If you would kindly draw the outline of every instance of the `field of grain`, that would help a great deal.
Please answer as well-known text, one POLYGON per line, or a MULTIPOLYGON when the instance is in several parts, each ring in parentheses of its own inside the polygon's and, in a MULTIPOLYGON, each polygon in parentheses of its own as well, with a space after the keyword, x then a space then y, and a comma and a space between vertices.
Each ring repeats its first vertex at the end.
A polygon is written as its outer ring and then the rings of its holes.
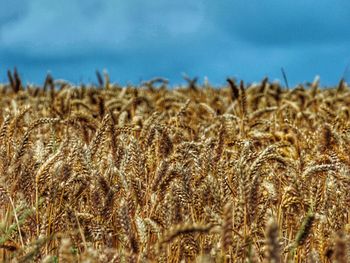
POLYGON ((249 85, 229 79, 226 87, 214 88, 207 84, 199 85, 193 80, 188 80, 188 85, 170 88, 165 80, 157 79, 134 86, 121 87, 110 83, 107 76, 99 76, 98 86, 73 86, 63 81, 56 81, 48 76, 43 87, 23 86, 17 72, 9 72, 9 84, 0 85, 0 254, 2 262, 262 262, 348 262, 350 225, 349 217, 350 183, 350 89, 343 80, 338 87, 323 89, 319 87, 318 81, 289 90, 265 79, 259 84, 249 85))

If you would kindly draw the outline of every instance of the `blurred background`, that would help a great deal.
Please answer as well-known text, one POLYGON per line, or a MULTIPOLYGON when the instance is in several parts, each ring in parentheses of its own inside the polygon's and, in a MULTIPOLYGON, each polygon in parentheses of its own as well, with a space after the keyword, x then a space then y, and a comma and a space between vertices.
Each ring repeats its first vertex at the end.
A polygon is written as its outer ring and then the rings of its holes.
POLYGON ((321 75, 321 85, 336 85, 343 76, 350 83, 350 71, 348 67, 350 60, 350 1, 296 0, 292 1, 270 0, 195 0, 154 0, 148 1, 138 0, 0 0, 0 82, 7 82, 6 71, 16 66, 25 82, 42 84, 48 71, 55 78, 61 78, 76 83, 97 83, 95 71, 107 69, 112 82, 123 84, 137 84, 141 81, 160 76, 168 78, 173 85, 183 82, 182 75, 195 76, 202 82, 205 76, 215 85, 225 84, 225 77, 230 76, 250 82, 259 81, 267 75, 271 81, 280 79, 283 84, 281 68, 285 70, 290 86, 314 80, 315 75, 321 75))

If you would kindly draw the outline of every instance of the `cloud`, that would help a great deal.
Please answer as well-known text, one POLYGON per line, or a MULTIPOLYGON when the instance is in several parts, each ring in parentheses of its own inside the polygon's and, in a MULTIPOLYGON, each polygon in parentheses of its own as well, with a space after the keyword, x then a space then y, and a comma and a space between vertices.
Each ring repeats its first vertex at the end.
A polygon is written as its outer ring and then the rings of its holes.
POLYGON ((0 15, 0 28, 14 21, 16 21, 20 19, 23 14, 27 12, 28 5, 27 1, 23 0, 2 0, 1 2, 0 15))
POLYGON ((1 33, 3 37, 2 48, 10 50, 21 50, 21 52, 38 56, 51 56, 87 53, 93 50, 99 50, 113 52, 123 49, 144 47, 152 42, 161 42, 166 38, 180 38, 196 31, 200 27, 203 16, 203 9, 200 1, 192 4, 182 0, 169 4, 164 0, 155 0, 149 3, 139 0, 121 1, 73 0, 48 1, 44 0, 32 0, 26 13, 22 19, 4 28, 1 33))
POLYGON ((328 1, 310 0, 306 1, 302 0, 289 1, 273 0, 251 0, 247 1, 235 0, 222 0, 219 4, 208 1, 210 10, 208 10, 210 18, 217 27, 234 37, 245 41, 253 45, 270 45, 275 46, 301 44, 299 45, 310 44, 314 45, 332 42, 346 41, 350 41, 350 28, 347 23, 350 19, 350 3, 347 1, 328 1))
POLYGON ((54 76, 71 80, 76 82, 93 80, 95 69, 107 68, 111 74, 111 78, 124 83, 130 81, 134 82, 160 75, 164 76, 175 82, 181 81, 181 73, 185 72, 192 76, 208 76, 213 83, 224 83, 225 78, 229 75, 249 81, 259 80, 266 76, 272 79, 281 78, 280 67, 284 67, 292 85, 305 80, 312 80, 316 74, 321 74, 321 80, 325 83, 336 83, 350 59, 350 52, 348 48, 350 40, 350 29, 347 25, 350 20, 350 2, 343 0, 334 2, 310 0, 306 1, 298 0, 291 2, 276 0, 222 0, 218 1, 206 0, 191 1, 187 0, 170 1, 166 0, 154 0, 150 1, 138 0, 62 0, 58 1, 40 0, 4 0, 7 11, 0 10, 0 62, 3 69, 17 65, 27 80, 41 82, 46 72, 50 69, 54 76))

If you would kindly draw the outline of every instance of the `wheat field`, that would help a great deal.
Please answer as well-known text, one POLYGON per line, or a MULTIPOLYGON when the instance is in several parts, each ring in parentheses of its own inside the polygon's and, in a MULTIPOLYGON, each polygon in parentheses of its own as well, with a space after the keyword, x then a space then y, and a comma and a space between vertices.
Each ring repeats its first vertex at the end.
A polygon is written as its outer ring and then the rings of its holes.
POLYGON ((24 86, 16 71, 8 73, 9 83, 0 85, 0 256, 2 262, 269 262, 349 262, 350 145, 350 89, 343 80, 337 87, 321 89, 317 79, 312 83, 289 90, 265 78, 261 83, 247 85, 229 78, 225 87, 214 88, 207 83, 199 86, 195 80, 188 80, 188 85, 171 88, 165 79, 156 79, 134 86, 123 87, 110 83, 107 75, 99 77, 99 84, 95 86, 75 86, 48 76, 43 87, 24 86))

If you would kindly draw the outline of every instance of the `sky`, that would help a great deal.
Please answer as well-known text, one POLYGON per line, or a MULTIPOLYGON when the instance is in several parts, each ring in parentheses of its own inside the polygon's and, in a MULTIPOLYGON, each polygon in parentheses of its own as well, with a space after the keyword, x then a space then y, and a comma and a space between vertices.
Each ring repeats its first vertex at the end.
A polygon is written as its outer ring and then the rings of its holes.
POLYGON ((350 83, 350 0, 296 0, 292 1, 280 0, 148 0, 0 0, 0 82, 7 82, 6 73, 8 69, 17 68, 25 82, 30 83, 42 84, 48 72, 56 79, 65 79, 74 83, 97 83, 95 70, 107 70, 112 81, 121 84, 137 84, 145 80, 160 76, 169 79, 172 85, 183 83, 183 74, 202 80, 206 77, 215 85, 223 85, 227 76, 248 82, 255 82, 267 77, 272 81, 279 80, 283 84, 281 68, 284 67, 290 86, 312 81, 319 74, 322 85, 336 85, 343 76, 350 83))

